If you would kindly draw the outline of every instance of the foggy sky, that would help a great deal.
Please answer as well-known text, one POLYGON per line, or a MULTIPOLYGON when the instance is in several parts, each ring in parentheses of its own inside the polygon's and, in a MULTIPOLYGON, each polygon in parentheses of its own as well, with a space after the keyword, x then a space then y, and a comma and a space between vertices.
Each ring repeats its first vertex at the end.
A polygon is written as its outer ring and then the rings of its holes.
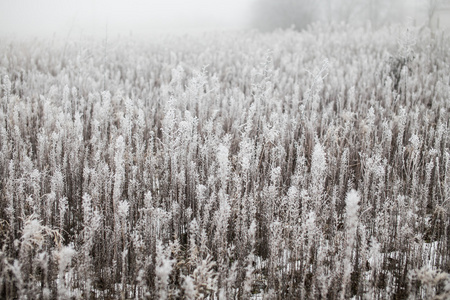
POLYGON ((221 30, 247 28, 249 11, 253 0, 122 0, 0 0, 0 36, 16 37, 45 36, 87 35, 102 36, 106 34, 112 36, 133 34, 138 36, 161 32, 186 32, 212 30, 221 30))
MULTIPOLYGON (((81 36, 112 37, 133 35, 132 36, 144 37, 162 33, 192 33, 213 30, 230 30, 248 28, 252 26, 252 22, 259 0, 0 0, 0 36, 24 38, 29 37, 48 37, 52 36, 77 38, 81 36)), ((393 15, 391 19, 402 19, 398 17, 408 17, 417 18, 417 3, 426 4, 426 0, 396 0, 395 3, 401 3, 401 16, 392 14, 394 6, 389 4, 389 0, 379 0, 375 3, 393 15)), ((322 6, 322 19, 327 19, 327 15, 338 15, 346 3, 352 7, 357 3, 366 3, 361 0, 321 1, 317 0, 322 6), (326 12, 324 8, 331 7, 333 2, 335 7, 330 12, 326 12)), ((264 23, 269 22, 266 15, 262 19, 264 23)), ((360 19, 365 22, 365 15, 361 14, 360 19)), ((352 17, 348 20, 354 19, 355 15, 347 14, 352 17)), ((347 8, 348 12, 352 10, 347 8)))

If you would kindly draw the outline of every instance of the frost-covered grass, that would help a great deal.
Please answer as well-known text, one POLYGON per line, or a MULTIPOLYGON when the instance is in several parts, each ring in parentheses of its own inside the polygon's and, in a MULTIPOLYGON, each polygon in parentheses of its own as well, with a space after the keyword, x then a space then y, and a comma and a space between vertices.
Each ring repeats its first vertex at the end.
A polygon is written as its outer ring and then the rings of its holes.
POLYGON ((78 298, 231 299, 235 298, 328 299, 366 298, 370 299, 448 297, 450 292, 450 149, 450 40, 446 34, 396 26, 377 30, 339 26, 316 26, 300 33, 291 30, 262 34, 254 32, 211 34, 195 37, 169 37, 146 42, 127 39, 102 41, 0 41, 0 113, 0 298, 78 298))

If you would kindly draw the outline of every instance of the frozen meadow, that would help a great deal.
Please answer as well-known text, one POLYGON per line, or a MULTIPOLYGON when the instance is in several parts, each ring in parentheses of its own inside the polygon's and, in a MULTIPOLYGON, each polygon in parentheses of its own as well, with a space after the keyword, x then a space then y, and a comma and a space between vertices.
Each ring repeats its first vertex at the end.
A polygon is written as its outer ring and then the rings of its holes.
POLYGON ((83 37, 77 40, 0 40, 0 299, 450 299, 450 38, 448 33, 403 26, 386 27, 379 29, 315 25, 303 31, 281 30, 270 33, 246 32, 162 37, 144 42, 130 38, 96 40, 83 37))

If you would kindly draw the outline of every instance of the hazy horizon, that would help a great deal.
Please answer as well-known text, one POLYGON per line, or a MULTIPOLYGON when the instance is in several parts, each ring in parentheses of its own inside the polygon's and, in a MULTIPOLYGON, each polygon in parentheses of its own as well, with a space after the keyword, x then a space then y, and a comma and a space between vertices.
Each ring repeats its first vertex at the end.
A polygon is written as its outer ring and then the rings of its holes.
POLYGON ((69 1, 47 0, 40 1, 24 0, 16 1, 0 1, 0 36, 39 37, 77 35, 107 36, 128 35, 134 35, 138 36, 162 32, 179 33, 200 31, 240 29, 247 28, 249 24, 248 20, 250 5, 255 0, 230 0, 226 1, 210 0, 192 0, 188 2, 181 0, 153 0, 149 1, 139 0, 124 1, 120 0, 93 0, 69 1))
MULTIPOLYGON (((27 0, 2 0, 0 4, 0 37, 17 37, 21 38, 34 37, 68 37, 77 38, 81 36, 107 37, 128 36, 144 37, 162 33, 191 33, 215 30, 235 30, 251 28, 255 11, 257 0, 230 0, 226 1, 212 0, 152 0, 148 1, 140 0, 82 0, 78 1, 58 0, 43 0, 39 1, 27 0)), ((322 19, 339 14, 342 9, 353 9, 355 2, 347 1, 347 5, 343 8, 335 2, 328 0, 315 3, 322 11, 322 19), (334 8, 325 12, 333 6, 334 8)), ((417 17, 413 7, 417 7, 420 0, 409 2, 400 0, 405 9, 398 13, 404 17, 417 17)), ((389 7, 386 3, 377 5, 389 7)), ((364 17, 358 16, 361 22, 364 17)))

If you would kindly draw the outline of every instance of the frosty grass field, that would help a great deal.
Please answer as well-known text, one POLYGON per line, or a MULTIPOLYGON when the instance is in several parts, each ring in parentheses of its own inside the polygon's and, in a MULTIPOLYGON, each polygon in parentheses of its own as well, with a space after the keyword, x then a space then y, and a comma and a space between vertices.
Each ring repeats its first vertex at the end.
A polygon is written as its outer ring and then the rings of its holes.
POLYGON ((166 37, 139 43, 131 38, 96 40, 1 40, 0 45, 0 299, 252 299, 450 299, 450 134, 450 40, 447 33, 396 26, 377 29, 317 25, 301 32, 287 30, 270 33, 245 32, 166 37))

